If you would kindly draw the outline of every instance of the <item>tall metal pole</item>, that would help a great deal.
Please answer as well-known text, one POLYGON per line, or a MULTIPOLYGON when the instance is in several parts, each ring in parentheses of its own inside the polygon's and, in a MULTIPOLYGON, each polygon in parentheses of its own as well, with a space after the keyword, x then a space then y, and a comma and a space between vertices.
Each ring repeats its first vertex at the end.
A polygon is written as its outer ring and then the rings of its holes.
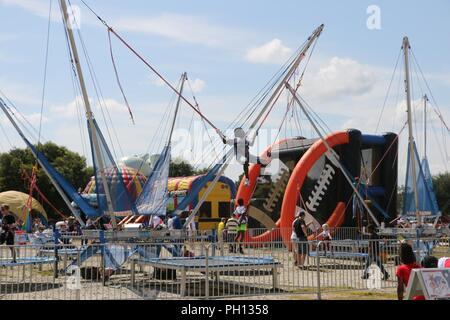
POLYGON ((188 73, 184 72, 181 77, 181 82, 180 89, 177 102, 173 120, 169 136, 169 145, 171 140, 175 126, 177 118, 182 99, 181 99, 184 87, 185 82, 187 79, 187 74, 188 73))
POLYGON ((424 98, 424 159, 427 159, 427 102, 429 101, 427 96, 425 93, 423 100, 424 98))
MULTIPOLYGON (((84 102, 87 119, 90 130, 93 149, 95 154, 94 163, 96 158, 98 165, 97 171, 98 170, 100 174, 106 198, 108 213, 110 215, 112 226, 115 230, 117 226, 110 192, 105 171, 105 166, 99 143, 99 139, 97 133, 94 122, 94 118, 91 107, 82 70, 78 52, 72 27, 69 17, 68 8, 65 0, 60 0, 60 4, 64 23, 68 36, 76 70, 84 102)), ((97 190, 99 190, 99 186, 97 186, 97 190)))
MULTIPOLYGON (((321 34, 324 28, 324 24, 322 24, 317 28, 316 28, 312 34, 308 39, 307 43, 297 57, 293 62, 291 67, 270 98, 264 107, 256 118, 251 125, 248 134, 256 127, 266 111, 269 109, 278 97, 281 91, 284 90, 285 85, 291 78, 299 66, 304 57, 306 53, 314 42, 321 34)), ((253 138, 248 140, 252 141, 256 137, 256 131, 253 138)))
MULTIPOLYGON (((289 81, 303 59, 306 53, 311 46, 314 42, 320 35, 324 28, 324 23, 314 30, 313 34, 308 38, 308 41, 303 49, 294 61, 291 67, 284 78, 273 93, 264 107, 260 112, 257 117, 253 122, 250 127, 250 129, 247 134, 258 125, 259 121, 263 116, 265 112, 269 109, 284 88, 285 84, 289 81)), ((186 228, 189 224, 195 217, 203 203, 212 191, 217 182, 220 178, 220 176, 224 173, 230 162, 231 158, 234 154, 234 150, 230 149, 222 159, 222 166, 203 194, 202 198, 198 202, 196 206, 192 211, 190 215, 187 219, 183 227, 186 228)), ((255 133, 251 140, 255 138, 257 133, 255 133)), ((219 135, 224 136, 223 133, 219 135)))
POLYGON ((404 61, 405 67, 405 89, 407 105, 408 128, 409 130, 409 152, 410 156, 412 173, 413 177, 413 187, 414 197, 416 212, 416 216, 418 225, 421 224, 419 212, 419 200, 417 190, 416 164, 416 160, 414 146, 415 142, 414 141, 412 115, 411 97, 410 82, 409 57, 410 44, 408 39, 409 38, 405 36, 403 40, 404 61))

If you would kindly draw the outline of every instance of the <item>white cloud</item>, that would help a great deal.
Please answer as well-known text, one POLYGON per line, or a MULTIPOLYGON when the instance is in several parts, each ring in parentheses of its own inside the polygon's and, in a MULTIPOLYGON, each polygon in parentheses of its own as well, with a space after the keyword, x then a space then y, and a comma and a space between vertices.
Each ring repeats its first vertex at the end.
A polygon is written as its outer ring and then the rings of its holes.
POLYGON ((346 58, 333 57, 315 73, 306 75, 303 92, 307 95, 314 97, 320 97, 321 100, 334 99, 344 96, 359 96, 368 94, 375 88, 383 74, 378 70, 372 66, 364 65, 354 60, 346 58))
MULTIPOLYGON (((206 86, 206 82, 205 81, 198 78, 193 79, 195 80, 189 80, 191 89, 192 89, 193 93, 198 93, 203 91, 206 86)), ((158 87, 166 87, 166 85, 164 81, 160 78, 156 76, 150 76, 150 83, 155 86, 158 87)), ((171 82, 174 83, 176 82, 171 82)))
POLYGON ((283 63, 290 57, 292 53, 292 49, 288 47, 284 46, 281 40, 276 38, 272 40, 259 47, 252 48, 247 51, 246 58, 248 62, 255 63, 272 63, 276 64, 283 63))
POLYGON ((155 75, 156 76, 150 76, 150 80, 151 84, 158 87, 162 87, 166 86, 165 82, 160 78, 155 75))
MULTIPOLYGON (((15 6, 23 9, 37 16, 48 19, 49 11, 49 2, 40 0, 0 0, 0 5, 15 6)), ((59 11, 53 6, 51 18, 53 22, 54 21, 61 22, 61 17, 59 11)))
POLYGON ((156 35, 183 42, 203 45, 213 47, 221 47, 242 41, 245 36, 245 32, 226 26, 217 25, 200 16, 195 16, 172 13, 164 13, 160 15, 152 17, 129 17, 121 18, 113 23, 116 29, 123 31, 128 31, 144 33, 156 35))
POLYGON ((51 106, 50 109, 52 113, 52 116, 56 118, 72 118, 76 116, 78 111, 76 109, 82 107, 83 104, 81 96, 77 96, 75 99, 67 103, 58 105, 51 106))
MULTIPOLYGON (((26 107, 32 107, 36 109, 40 108, 41 102, 40 93, 36 87, 28 84, 20 83, 16 83, 10 80, 5 77, 0 77, 0 88, 6 97, 16 105, 21 108, 26 107)), ((1 57, 9 62, 12 60, 8 57, 1 57)))
MULTIPOLYGON (((197 44, 212 47, 222 47, 233 48, 245 45, 251 36, 249 32, 228 26, 219 25, 202 16, 173 13, 163 13, 155 16, 136 16, 122 17, 115 20, 111 19, 111 24, 116 30, 141 33, 155 35, 186 43, 197 44)), ((37 0, 0 0, 0 5, 13 6, 23 9, 37 16, 47 19, 49 11, 49 6, 47 1, 37 0)), ((82 21, 76 21, 79 23, 104 27, 91 14, 86 12, 83 16, 77 18, 82 21)), ((61 22, 61 18, 59 10, 54 6, 52 10, 51 20, 55 22, 61 22)))
MULTIPOLYGON (((81 96, 77 96, 76 98, 69 102, 64 104, 56 105, 49 107, 52 113, 52 117, 56 118, 65 119, 71 118, 76 119, 78 113, 79 114, 84 117, 85 113, 84 108, 84 104, 83 100, 81 96)), ((117 113, 121 113, 128 112, 126 107, 123 103, 111 98, 107 98, 102 101, 102 106, 112 112, 117 113)), ((90 98, 90 101, 93 112, 99 116, 101 111, 100 106, 98 102, 90 98)))
POLYGON ((196 78, 192 83, 191 81, 191 87, 194 93, 197 93, 202 92, 206 85, 206 82, 200 79, 196 78))

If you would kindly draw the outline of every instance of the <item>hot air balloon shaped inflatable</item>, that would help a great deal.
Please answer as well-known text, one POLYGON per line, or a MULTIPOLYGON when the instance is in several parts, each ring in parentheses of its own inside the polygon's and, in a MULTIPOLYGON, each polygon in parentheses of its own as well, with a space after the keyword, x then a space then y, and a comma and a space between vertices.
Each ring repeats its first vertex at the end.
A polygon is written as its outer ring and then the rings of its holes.
MULTIPOLYGON (((144 185, 146 181, 146 177, 142 174, 137 172, 137 170, 123 165, 119 165, 118 168, 120 170, 111 170, 105 169, 106 173, 108 182, 111 186, 112 195, 112 199, 116 201, 115 207, 117 212, 115 212, 116 216, 120 217, 127 216, 129 212, 126 207, 123 206, 118 199, 120 199, 120 195, 119 192, 120 188, 116 188, 117 183, 118 179, 117 178, 118 174, 120 174, 123 180, 124 184, 128 191, 130 195, 132 200, 135 201, 141 192, 144 185)), ((96 184, 95 177, 92 177, 85 189, 83 193, 85 198, 89 201, 94 205, 97 200, 95 194, 96 196, 96 184)))

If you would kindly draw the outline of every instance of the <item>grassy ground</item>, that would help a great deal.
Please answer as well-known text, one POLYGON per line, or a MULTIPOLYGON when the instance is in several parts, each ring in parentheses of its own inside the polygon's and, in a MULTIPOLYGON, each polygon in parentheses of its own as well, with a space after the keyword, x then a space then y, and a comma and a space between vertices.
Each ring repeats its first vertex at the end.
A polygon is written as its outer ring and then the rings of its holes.
MULTIPOLYGON (((344 292, 340 292, 328 293, 322 294, 321 299, 324 300, 396 300, 397 296, 395 292, 376 292, 368 291, 370 292, 364 291, 346 291, 344 292)), ((313 296, 309 295, 306 297, 296 296, 288 297, 292 300, 317 300, 317 295, 313 296)))
MULTIPOLYGON (((397 300, 396 290, 392 288, 393 289, 386 289, 374 291, 352 290, 348 290, 336 292, 330 292, 322 293, 321 298, 323 300, 397 300)), ((316 293, 304 293, 300 294, 274 295, 259 296, 257 297, 251 297, 247 299, 251 300, 317 300, 318 298, 316 293)), ((246 299, 241 297, 230 299, 233 300, 244 300, 246 299)))

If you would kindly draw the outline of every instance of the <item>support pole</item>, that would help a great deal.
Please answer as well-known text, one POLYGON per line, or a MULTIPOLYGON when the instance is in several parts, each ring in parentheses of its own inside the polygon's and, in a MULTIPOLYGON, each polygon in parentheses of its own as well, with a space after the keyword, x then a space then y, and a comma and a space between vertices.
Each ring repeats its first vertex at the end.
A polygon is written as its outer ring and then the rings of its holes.
POLYGON ((415 205, 417 222, 418 226, 422 225, 421 224, 421 218, 419 214, 419 201, 417 189, 416 163, 414 144, 415 145, 413 131, 412 115, 411 96, 410 81, 409 58, 410 43, 409 42, 408 37, 405 36, 403 40, 404 61, 405 67, 405 88, 407 107, 408 126, 409 134, 409 152, 410 156, 413 182, 413 188, 415 205))
POLYGON ((105 171, 105 165, 99 142, 99 139, 95 125, 94 118, 91 107, 84 78, 81 66, 78 52, 72 26, 69 19, 68 6, 67 8, 66 0, 60 0, 60 4, 64 23, 67 33, 73 58, 73 62, 76 68, 77 77, 79 82, 85 107, 86 115, 90 132, 93 150, 94 154, 95 154, 94 161, 97 160, 98 164, 97 170, 99 171, 106 197, 108 214, 111 218, 111 223, 113 228, 116 229, 117 227, 116 217, 115 216, 110 192, 105 171))
POLYGON ((427 102, 429 101, 427 96, 425 93, 423 100, 424 98, 424 159, 427 159, 427 102))

